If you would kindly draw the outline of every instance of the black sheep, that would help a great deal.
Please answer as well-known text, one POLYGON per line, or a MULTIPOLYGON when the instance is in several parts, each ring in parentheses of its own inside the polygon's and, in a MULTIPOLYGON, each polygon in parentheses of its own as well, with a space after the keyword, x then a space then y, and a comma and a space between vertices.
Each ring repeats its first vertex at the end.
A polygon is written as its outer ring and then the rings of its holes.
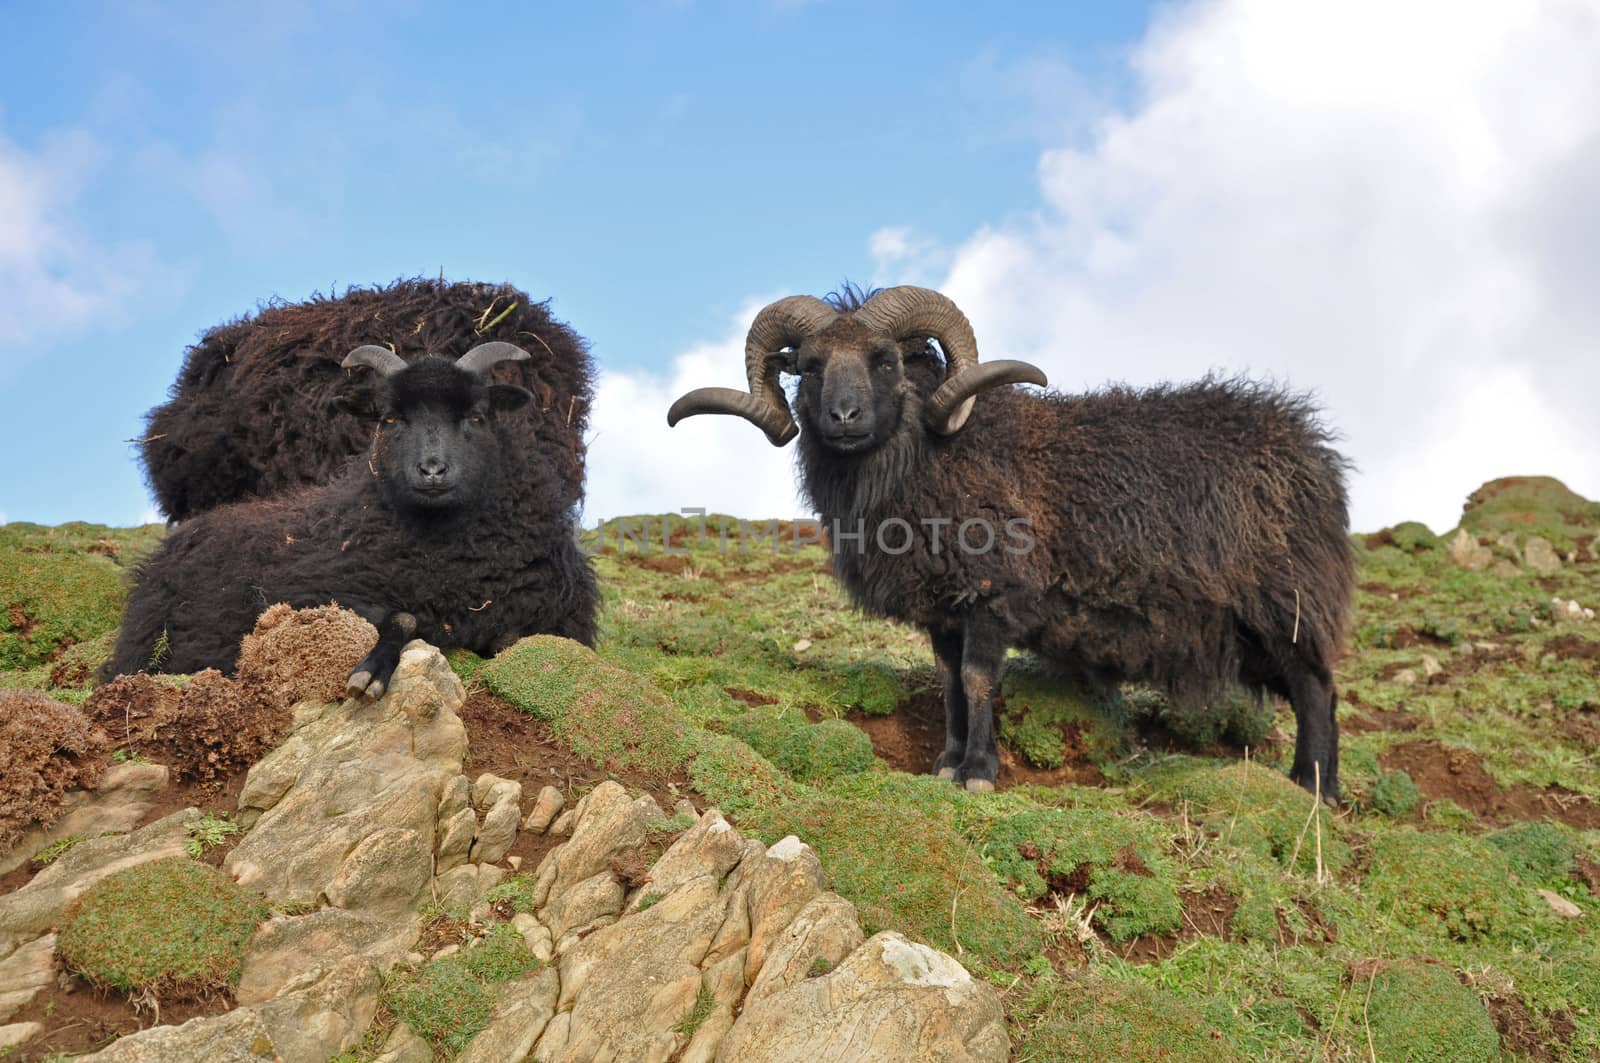
POLYGON ((513 286, 412 278, 381 288, 350 288, 338 297, 316 296, 300 304, 269 303, 256 314, 210 330, 188 351, 168 402, 150 411, 141 451, 147 479, 162 512, 174 522, 227 503, 269 496, 307 484, 328 482, 366 445, 367 428, 359 419, 338 414, 333 402, 346 381, 339 362, 347 352, 366 343, 388 346, 409 362, 431 353, 458 353, 477 343, 501 338, 528 349, 531 358, 495 370, 497 382, 524 386, 536 399, 509 422, 528 446, 552 458, 564 508, 582 500, 585 434, 592 395, 592 368, 584 340, 513 286))
POLYGON ((675 402, 668 423, 702 412, 746 416, 780 446, 800 430, 801 483, 831 536, 835 572, 859 608, 926 628, 946 683, 947 740, 932 770, 973 790, 992 790, 998 771, 991 702, 1007 647, 1022 646, 1105 681, 1151 681, 1190 705, 1234 681, 1290 699, 1298 728, 1292 779, 1337 799, 1337 729, 1331 667, 1341 645, 1353 582, 1343 462, 1306 399, 1266 385, 1216 379, 1140 390, 1116 387, 1085 395, 1029 394, 1001 384, 1046 382, 1039 369, 1020 362, 979 363, 972 330, 958 307, 937 292, 903 286, 862 298, 848 289, 831 303, 800 295, 776 302, 756 316, 746 346, 750 392, 703 388, 675 402), (779 382, 780 371, 800 374, 793 418, 779 382), (947 365, 926 340, 939 340, 947 365))
POLYGON ((389 350, 369 345, 351 353, 343 364, 375 368, 378 379, 342 400, 368 421, 368 448, 330 482, 270 498, 212 509, 178 525, 137 572, 107 676, 144 669, 178 672, 234 668, 241 640, 267 606, 282 601, 298 608, 334 602, 364 616, 379 629, 379 643, 350 676, 351 694, 381 695, 410 637, 490 655, 529 633, 555 633, 593 644, 597 596, 593 572, 575 537, 576 519, 558 470, 509 423, 533 396, 519 386, 488 383, 491 368, 502 361, 527 359, 527 353, 502 341, 477 346, 455 362, 433 356, 409 364, 389 350))

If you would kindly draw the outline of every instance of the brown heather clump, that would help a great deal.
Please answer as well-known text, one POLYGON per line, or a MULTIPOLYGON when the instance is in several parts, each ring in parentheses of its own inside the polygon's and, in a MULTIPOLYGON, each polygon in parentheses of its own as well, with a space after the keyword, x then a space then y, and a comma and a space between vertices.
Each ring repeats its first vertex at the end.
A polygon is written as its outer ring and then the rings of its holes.
POLYGON ((307 699, 338 701, 344 699, 348 675, 377 642, 376 628, 353 612, 332 605, 296 610, 280 602, 261 615, 252 633, 242 640, 238 669, 239 680, 259 683, 273 702, 286 707, 307 699))
POLYGON ((49 824, 57 817, 66 789, 95 783, 106 768, 107 737, 78 708, 61 703, 33 691, 0 690, 0 785, 0 852, 9 849, 31 823, 49 824))
POLYGON ((144 672, 118 677, 98 687, 84 703, 83 710, 89 719, 104 730, 114 747, 135 746, 160 726, 176 718, 182 692, 174 686, 158 682, 144 672))

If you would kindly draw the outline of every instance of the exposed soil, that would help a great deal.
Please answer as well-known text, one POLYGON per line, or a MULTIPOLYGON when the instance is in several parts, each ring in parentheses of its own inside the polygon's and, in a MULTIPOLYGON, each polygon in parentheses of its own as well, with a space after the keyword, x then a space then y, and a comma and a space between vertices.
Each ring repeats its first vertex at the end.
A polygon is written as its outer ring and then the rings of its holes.
POLYGON ((1202 892, 1181 892, 1180 897, 1183 907, 1183 927, 1172 933, 1142 935, 1114 948, 1123 959, 1139 963, 1154 963, 1167 959, 1185 942, 1204 936, 1224 941, 1230 938, 1229 928, 1239 900, 1220 886, 1212 885, 1202 892))
POLYGON ((1530 1011, 1515 992, 1485 997, 1485 1004, 1500 1035, 1502 1048, 1510 1056, 1543 1062, 1558 1059, 1557 1050, 1569 1043, 1576 1028, 1568 1012, 1557 1012, 1541 1019, 1530 1011))
POLYGON ((1590 660, 1600 662, 1600 641, 1593 640, 1569 634, 1549 640, 1544 647, 1545 652, 1552 652, 1565 659, 1590 660))
POLYGON ((1352 734, 1361 734, 1375 732, 1414 732, 1420 725, 1420 720, 1411 714, 1402 710, 1389 710, 1364 706, 1360 712, 1340 721, 1340 730, 1352 734))
POLYGON ((731 698, 748 706, 758 706, 776 704, 780 699, 757 691, 741 688, 729 687, 724 690, 731 698))
MULTIPOLYGON (((871 716, 853 711, 845 718, 869 736, 876 755, 898 770, 913 774, 927 774, 945 746, 945 724, 942 692, 928 691, 914 697, 889 716, 871 716)), ((1067 784, 1104 785, 1105 779, 1099 768, 1089 760, 1078 729, 1073 725, 1062 729, 1066 747, 1066 762, 1059 768, 1042 769, 1032 766, 1003 742, 999 743, 999 784, 1002 788, 1027 783, 1048 786, 1067 784)))
POLYGON ((1542 790, 1525 784, 1503 790, 1484 769, 1480 756, 1469 750, 1446 747, 1434 739, 1407 742, 1388 751, 1379 759, 1386 770, 1405 770, 1428 802, 1449 798, 1481 819, 1501 823, 1552 818, 1580 829, 1600 828, 1600 806, 1588 797, 1555 785, 1542 790))

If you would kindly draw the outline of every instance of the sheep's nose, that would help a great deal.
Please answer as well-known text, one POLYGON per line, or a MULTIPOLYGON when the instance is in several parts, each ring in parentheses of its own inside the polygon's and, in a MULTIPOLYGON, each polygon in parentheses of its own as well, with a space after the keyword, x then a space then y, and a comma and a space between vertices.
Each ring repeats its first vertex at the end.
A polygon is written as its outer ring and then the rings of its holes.
POLYGON ((861 408, 858 404, 846 401, 835 403, 830 410, 830 418, 834 423, 843 425, 848 424, 858 419, 861 413, 861 408))
POLYGON ((424 459, 418 463, 418 471, 426 480, 435 481, 443 478, 448 470, 448 465, 440 458, 433 455, 424 459))

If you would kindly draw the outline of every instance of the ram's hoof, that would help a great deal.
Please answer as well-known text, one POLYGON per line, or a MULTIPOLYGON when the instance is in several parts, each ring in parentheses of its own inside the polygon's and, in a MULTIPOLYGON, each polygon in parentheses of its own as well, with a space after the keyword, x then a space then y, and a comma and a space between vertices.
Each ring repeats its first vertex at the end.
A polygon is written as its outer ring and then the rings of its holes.
POLYGON ((955 767, 946 767, 938 770, 936 774, 939 779, 954 782, 957 773, 955 767))
POLYGON ((996 788, 994 782, 989 780, 974 778, 970 778, 965 781, 965 788, 968 792, 977 793, 984 793, 993 792, 996 788))

